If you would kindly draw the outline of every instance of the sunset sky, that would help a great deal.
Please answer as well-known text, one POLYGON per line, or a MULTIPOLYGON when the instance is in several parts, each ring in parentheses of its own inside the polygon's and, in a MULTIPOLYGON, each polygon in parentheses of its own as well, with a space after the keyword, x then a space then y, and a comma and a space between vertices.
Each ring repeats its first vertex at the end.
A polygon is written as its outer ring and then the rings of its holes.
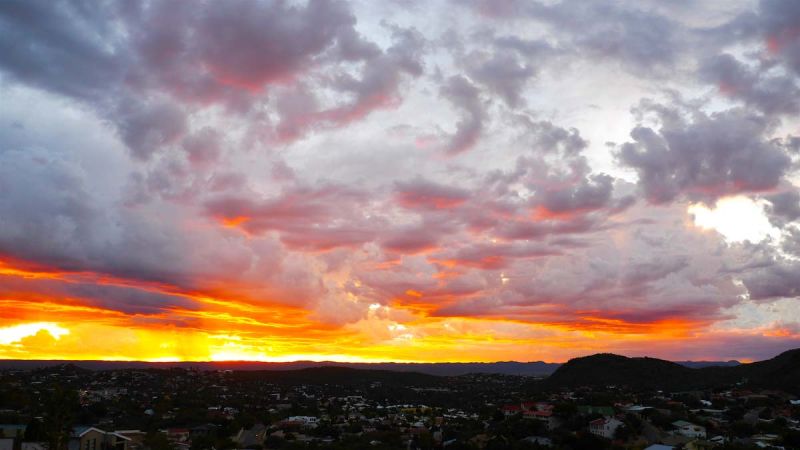
POLYGON ((600 352, 677 359, 765 360, 800 343, 800 1, 524 1, 520 0, 384 1, 6 1, 0 2, 0 358, 145 360, 554 361, 600 352))

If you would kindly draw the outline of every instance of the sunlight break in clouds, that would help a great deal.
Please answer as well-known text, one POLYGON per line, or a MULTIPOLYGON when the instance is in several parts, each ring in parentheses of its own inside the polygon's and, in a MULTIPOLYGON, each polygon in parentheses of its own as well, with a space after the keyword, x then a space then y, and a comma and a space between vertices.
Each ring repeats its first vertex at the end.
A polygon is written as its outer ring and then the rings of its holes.
POLYGON ((308 358, 347 361, 564 360, 589 353, 608 352, 679 359, 764 359, 800 345, 794 321, 774 318, 800 316, 800 39, 800 2, 789 0, 694 1, 678 8, 655 1, 505 1, 365 2, 337 0, 109 1, 87 6, 81 1, 4 0, 0 4, 0 325, 0 358, 187 360, 253 359, 279 361, 308 358))
POLYGON ((49 333, 54 339, 58 340, 64 335, 69 334, 69 330, 54 323, 44 322, 36 322, 4 327, 0 328, 0 345, 8 345, 17 344, 23 339, 27 337, 34 336, 43 331, 49 333))
POLYGON ((739 196, 719 199, 712 209, 700 203, 688 206, 689 213, 693 215, 695 224, 701 228, 717 230, 728 242, 741 242, 748 241, 752 243, 758 243, 768 238, 777 239, 780 235, 779 230, 771 225, 765 212, 763 204, 746 197, 739 196))

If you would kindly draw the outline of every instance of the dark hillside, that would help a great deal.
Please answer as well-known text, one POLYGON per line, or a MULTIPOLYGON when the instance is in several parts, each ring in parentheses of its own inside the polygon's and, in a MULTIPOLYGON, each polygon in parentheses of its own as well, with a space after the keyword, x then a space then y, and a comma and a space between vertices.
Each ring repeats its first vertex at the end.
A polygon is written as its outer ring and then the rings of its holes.
POLYGON ((599 354, 573 359, 564 364, 541 384, 544 389, 586 386, 625 386, 636 389, 683 390, 725 386, 740 383, 748 386, 779 389, 796 394, 800 392, 800 348, 783 353, 769 360, 726 367, 722 366, 697 368, 690 368, 668 361, 652 358, 632 358, 611 354, 599 354))

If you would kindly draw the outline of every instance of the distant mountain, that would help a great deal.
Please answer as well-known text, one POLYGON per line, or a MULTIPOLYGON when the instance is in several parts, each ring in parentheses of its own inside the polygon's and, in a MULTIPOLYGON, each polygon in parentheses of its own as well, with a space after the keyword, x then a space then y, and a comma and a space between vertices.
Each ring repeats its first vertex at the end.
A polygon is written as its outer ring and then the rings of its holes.
POLYGON ((632 358, 611 354, 600 354, 572 359, 560 367, 540 385, 544 388, 559 388, 585 386, 625 386, 641 389, 653 389, 676 390, 713 387, 738 383, 768 388, 776 388, 800 394, 800 348, 782 353, 773 359, 747 364, 736 364, 725 366, 709 366, 694 368, 668 361, 652 358, 632 358))
POLYGON ((69 364, 91 370, 139 369, 180 367, 202 370, 272 371, 294 370, 319 367, 341 367, 371 370, 381 370, 399 372, 415 372, 440 376, 455 376, 473 373, 485 373, 524 376, 547 376, 554 372, 561 364, 556 363, 536 362, 454 363, 353 363, 301 361, 279 363, 242 361, 238 362, 163 362, 121 361, 54 361, 16 360, 0 360, 0 370, 16 369, 25 370, 69 364))
POLYGON ((693 368, 698 368, 711 367, 722 366, 726 367, 731 366, 736 366, 742 364, 736 360, 730 360, 728 361, 674 361, 678 364, 686 367, 693 368))
POLYGON ((298 384, 356 385, 377 382, 400 386, 437 386, 446 384, 446 378, 433 375, 414 372, 402 372, 344 367, 328 366, 289 370, 262 370, 233 372, 231 376, 241 381, 253 380, 260 382, 298 384))
MULTIPOLYGON (((27 370, 68 364, 88 370, 140 369, 153 368, 192 368, 200 370, 225 370, 256 371, 273 370, 277 371, 302 369, 316 367, 344 367, 374 370, 383 370, 401 372, 414 372, 442 376, 455 376, 479 373, 542 377, 549 376, 563 364, 542 362, 520 362, 510 361, 487 363, 346 363, 326 361, 321 362, 307 361, 284 362, 278 363, 242 361, 226 362, 153 362, 131 361, 72 361, 50 360, 0 360, 0 370, 14 369, 27 370)), ((676 363, 688 367, 696 368, 703 367, 739 365, 738 361, 682 361, 676 363)))

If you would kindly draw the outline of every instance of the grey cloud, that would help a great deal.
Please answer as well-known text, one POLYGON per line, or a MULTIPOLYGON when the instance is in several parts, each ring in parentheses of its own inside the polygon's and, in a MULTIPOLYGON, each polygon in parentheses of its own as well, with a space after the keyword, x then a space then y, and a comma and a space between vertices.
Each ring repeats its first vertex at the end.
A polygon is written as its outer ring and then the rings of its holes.
POLYGON ((780 57, 784 58, 786 63, 796 74, 800 74, 800 32, 797 25, 800 21, 800 4, 791 0, 761 0, 759 4, 758 13, 754 19, 761 34, 760 38, 764 39, 769 51, 780 57))
POLYGON ((650 10, 629 4, 571 1, 560 2, 509 2, 507 8, 500 10, 508 13, 505 17, 526 18, 541 22, 549 26, 555 35, 560 37, 563 41, 562 47, 571 47, 575 51, 594 58, 615 60, 637 73, 656 74, 662 75, 674 65, 686 43, 681 40, 680 30, 684 28, 681 24, 654 10, 650 10))
POLYGON ((127 64, 119 58, 117 44, 107 8, 97 8, 85 2, 8 1, 0 4, 0 53, 4 54, 0 61, 0 68, 18 80, 62 94, 87 100, 100 101, 117 82, 121 81, 127 64))
POLYGON ((467 72, 471 78, 483 84, 502 98, 511 107, 519 106, 522 102, 521 92, 529 79, 533 78, 536 73, 533 67, 520 60, 513 52, 494 52, 488 55, 476 51, 466 57, 467 72))
POLYGON ((218 132, 208 126, 190 135, 185 137, 182 143, 183 148, 187 154, 187 158, 193 166, 206 166, 217 161, 221 152, 221 138, 218 132))
POLYGON ((462 116, 456 126, 456 131, 451 137, 445 149, 446 153, 453 155, 468 151, 477 144, 484 127, 484 122, 489 118, 480 98, 480 90, 465 77, 458 75, 448 79, 441 89, 442 95, 446 98, 462 112, 462 116))
POLYGON ((566 129, 555 125, 548 121, 530 122, 528 119, 528 128, 533 137, 533 142, 535 149, 545 151, 556 151, 568 157, 578 155, 588 146, 588 142, 582 138, 578 130, 574 128, 566 129))
POLYGON ((599 317, 617 320, 629 325, 652 323, 671 318, 680 318, 698 321, 713 321, 725 318, 725 309, 743 301, 746 290, 735 283, 735 277, 721 261, 726 261, 728 248, 714 236, 696 233, 673 220, 672 213, 662 211, 655 213, 644 204, 625 212, 631 225, 614 230, 614 238, 596 234, 586 235, 592 244, 585 247, 564 247, 561 253, 535 260, 518 259, 501 266, 509 282, 496 285, 460 303, 443 307, 433 314, 442 316, 461 315, 512 317, 525 321, 579 325, 583 328, 607 326, 590 319, 599 317), (637 224, 636 217, 652 217, 651 223, 637 224))
POLYGON ((194 36, 199 59, 224 83, 240 84, 249 87, 256 87, 293 76, 294 72, 310 62, 310 58, 324 50, 333 43, 341 29, 350 29, 355 23, 355 19, 344 3, 322 0, 316 0, 303 7, 294 6, 284 2, 268 2, 232 1, 218 4, 214 3, 204 9, 194 36), (275 45, 279 42, 292 45, 275 45))
POLYGON ((794 114, 800 110, 800 88, 795 77, 780 75, 766 75, 762 72, 766 69, 757 68, 752 70, 729 54, 722 54, 714 57, 704 62, 700 69, 700 74, 706 81, 716 84, 723 93, 743 101, 746 105, 755 107, 767 114, 794 114))
POLYGON ((791 222, 800 218, 800 192, 794 188, 786 191, 765 196, 765 198, 770 204, 767 209, 768 214, 773 222, 780 225, 786 222, 791 222))
POLYGON ((469 199, 470 193, 468 190, 457 187, 445 185, 418 177, 409 181, 396 183, 395 189, 398 200, 401 205, 407 208, 438 209, 443 209, 455 207, 461 205, 469 199))
POLYGON ((186 133, 188 127, 185 113, 175 104, 166 102, 144 103, 133 103, 121 105, 118 111, 117 123, 121 137, 131 150, 133 156, 141 160, 148 159, 163 146, 175 142, 186 133))
POLYGON ((40 151, 0 149, 0 253, 11 254, 20 259, 53 261, 70 267, 74 260, 86 257, 86 250, 82 244, 91 237, 92 231, 98 218, 98 213, 83 181, 84 174, 80 166, 66 159, 40 151))
MULTIPOLYGON (((0 61, 0 70, 16 81, 70 97, 90 106, 101 116, 110 118, 134 157, 144 160, 187 133, 188 114, 216 102, 232 110, 247 109, 265 86, 289 82, 303 75, 341 40, 339 58, 361 57, 375 59, 370 43, 362 41, 354 30, 355 18, 345 2, 314 0, 302 6, 282 2, 211 2, 192 5, 158 1, 135 4, 85 3, 78 0, 53 3, 35 0, 28 2, 5 1, 0 7, 0 51, 4 56, 0 61), (275 45, 289 41, 292 45, 275 45)), ((392 62, 379 61, 367 68, 358 88, 359 99, 345 110, 332 112, 331 116, 359 115, 395 84, 398 70, 418 73, 413 52, 404 45, 387 56, 392 62)))
POLYGON ((695 200, 712 201, 721 196, 735 193, 764 191, 776 187, 789 169, 791 161, 781 147, 768 136, 774 124, 769 119, 737 109, 718 112, 709 115, 693 110, 691 119, 684 119, 676 110, 655 108, 655 112, 661 122, 661 126, 658 130, 642 125, 635 127, 631 133, 634 142, 622 144, 617 155, 622 164, 636 170, 640 186, 649 200, 654 203, 665 203, 683 195, 695 200))
POLYGON ((548 212, 556 214, 571 213, 579 213, 601 209, 611 202, 614 183, 613 177, 603 174, 599 174, 586 177, 579 182, 567 188, 545 189, 536 193, 533 198, 534 204, 545 208, 548 212))
POLYGON ((769 265, 748 272, 742 275, 742 279, 749 293, 752 300, 760 301, 769 300, 780 298, 789 298, 800 297, 800 262, 780 259, 775 259, 769 265))

